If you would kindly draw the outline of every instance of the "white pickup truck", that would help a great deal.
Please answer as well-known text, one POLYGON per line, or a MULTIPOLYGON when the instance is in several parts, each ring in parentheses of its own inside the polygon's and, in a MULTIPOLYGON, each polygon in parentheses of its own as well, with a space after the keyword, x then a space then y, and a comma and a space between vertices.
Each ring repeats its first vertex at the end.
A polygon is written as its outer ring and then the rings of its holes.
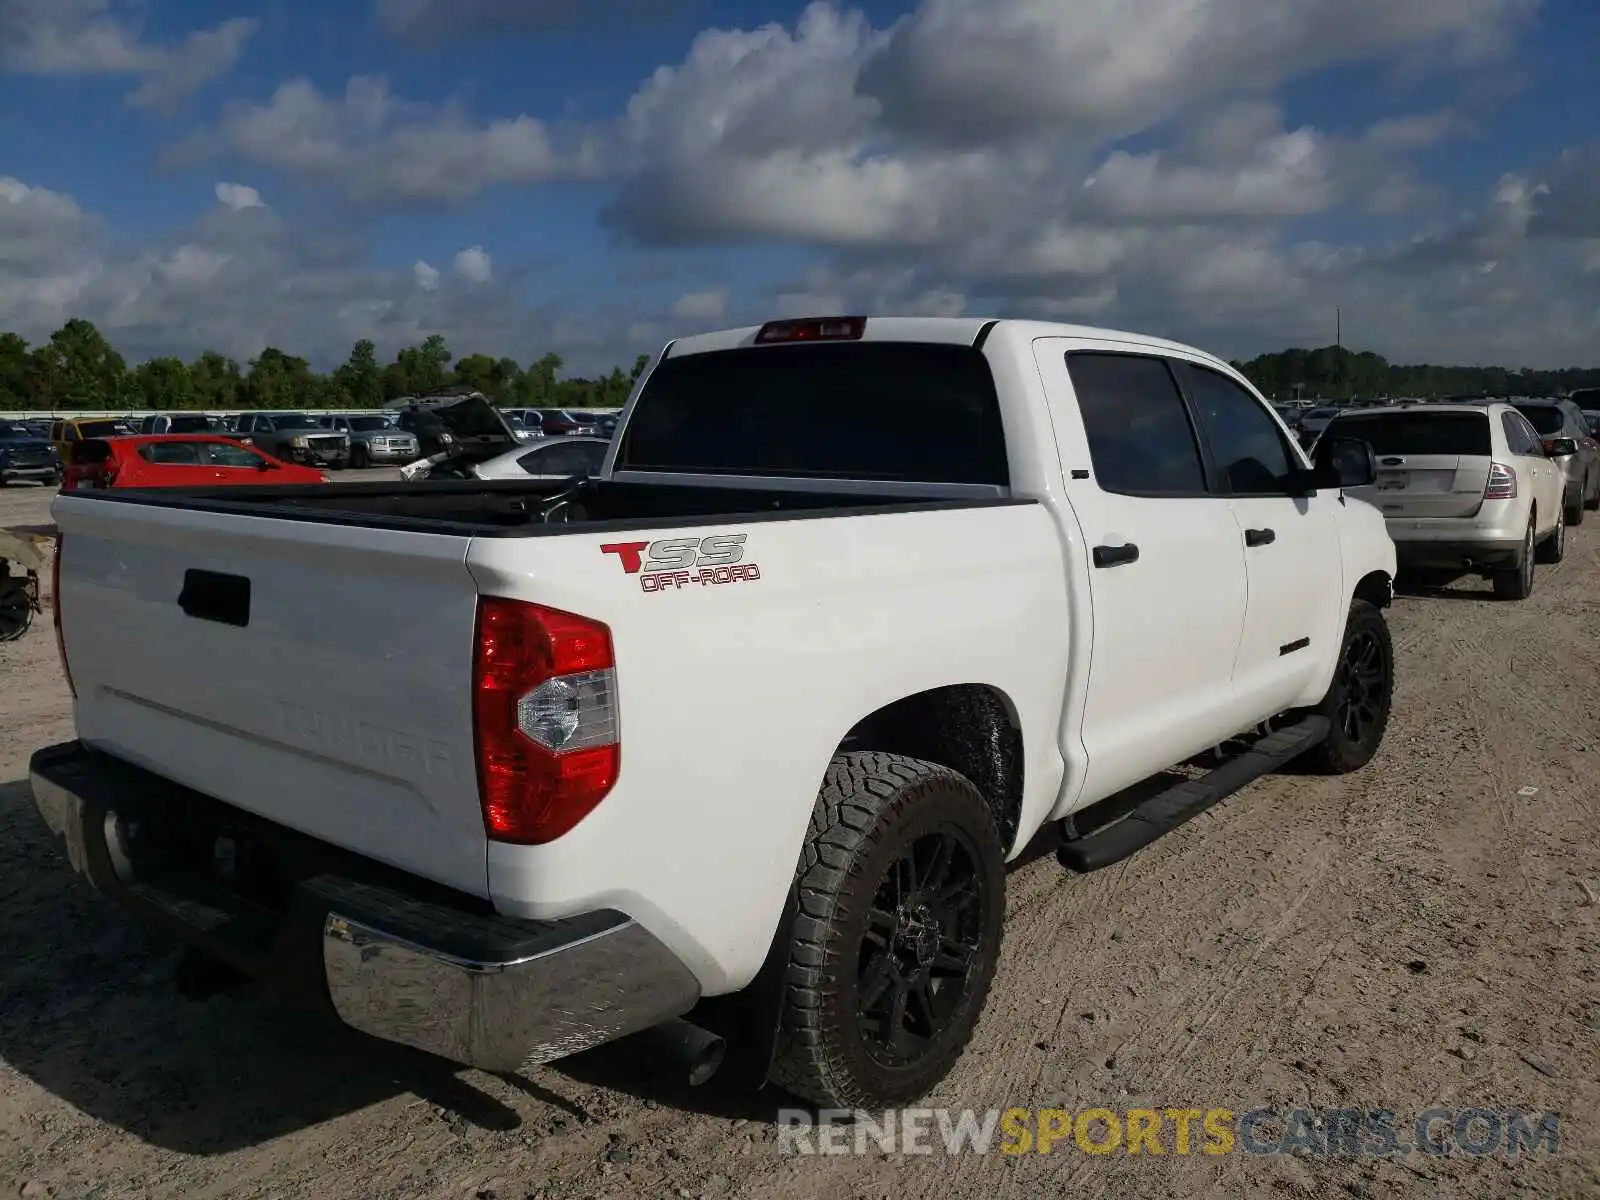
POLYGON ((592 479, 70 493, 57 499, 56 615, 79 737, 33 757, 36 805, 88 880, 229 972, 276 983, 368 1033, 486 1069, 510 1071, 632 1034, 700 1079, 718 1067, 832 1106, 904 1104, 949 1073, 979 1020, 999 954, 1006 864, 1042 835, 1080 873, 1119 861, 1255 778, 1294 759, 1331 773, 1359 769, 1377 750, 1391 708, 1392 650, 1383 615, 1397 564, 1380 512, 1342 493, 1375 475, 1367 444, 1324 437, 1311 461, 1239 373, 1204 352, 1138 335, 1012 320, 849 318, 776 322, 671 342, 638 385, 602 468, 592 479), (1212 771, 1151 795, 1151 776, 1202 759, 1212 771))

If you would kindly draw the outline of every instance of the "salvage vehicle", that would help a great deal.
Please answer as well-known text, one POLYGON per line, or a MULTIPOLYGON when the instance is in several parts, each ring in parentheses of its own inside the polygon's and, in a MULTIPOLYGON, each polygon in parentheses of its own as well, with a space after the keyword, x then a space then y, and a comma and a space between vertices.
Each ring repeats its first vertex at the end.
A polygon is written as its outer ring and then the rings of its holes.
POLYGON ((1382 511, 1400 563, 1409 568, 1473 572, 1491 581, 1497 598, 1522 601, 1532 593, 1537 563, 1556 564, 1564 557, 1569 516, 1567 476, 1560 462, 1578 453, 1572 439, 1544 438, 1517 406, 1502 402, 1455 405, 1438 403, 1346 414, 1332 422, 1324 435, 1364 441, 1376 453, 1377 478, 1368 486, 1350 489, 1350 494, 1382 511))
POLYGON ((16 482, 56 483, 61 479, 62 465, 58 452, 49 439, 40 437, 21 423, 0 418, 0 487, 16 482))
MULTIPOLYGON (((91 883, 231 975, 267 980, 369 1034, 490 1070, 510 1071, 625 1037, 701 1080, 717 1069, 741 1085, 771 1081, 820 1105, 872 1107, 911 1102, 951 1072, 983 1011, 1000 952, 1006 865, 1042 834, 1072 873, 1117 863, 1274 768, 1354 772, 1377 752, 1390 714, 1394 654, 1385 622, 1396 558, 1379 510, 1342 494, 1374 479, 1370 446, 1326 435, 1311 460, 1242 375, 1211 354, 1146 336, 1024 321, 848 317, 780 321, 673 341, 639 379, 599 474, 577 481, 456 481, 61 495, 56 499, 59 645, 74 701, 76 740, 36 752, 29 767, 36 807, 91 883), (1205 758, 1209 774, 1150 789, 1160 771, 1205 758)), ((1230 853, 1214 825, 1193 844, 1230 853)))
POLYGON ((40 547, 41 538, 18 531, 0 529, 0 642, 14 641, 22 636, 31 625, 34 616, 42 611, 39 587, 39 571, 43 568, 44 556, 40 547))
POLYGON ((149 435, 156 434, 214 433, 222 431, 223 423, 219 417, 202 413, 149 414, 139 420, 135 428, 136 433, 149 435))
POLYGON ((540 445, 529 447, 525 446, 483 461, 474 461, 470 455, 435 463, 429 459, 402 469, 402 477, 408 479, 529 479, 561 480, 596 474, 602 466, 609 444, 608 438, 570 436, 542 440, 540 445))
POLYGON ((329 483, 328 476, 317 470, 278 460, 257 449, 224 437, 190 434, 165 434, 97 439, 81 443, 62 483, 63 492, 83 489, 308 484, 329 483))
POLYGON ((121 422, 113 418, 90 417, 84 418, 56 419, 52 422, 50 439, 62 464, 70 464, 75 446, 89 439, 117 436, 129 432, 121 427, 121 422))
POLYGON ((347 435, 350 443, 350 467, 357 469, 378 465, 405 463, 415 460, 419 452, 419 444, 416 436, 400 427, 395 414, 327 414, 318 420, 321 427, 347 435))
POLYGON ((1512 404, 1535 429, 1547 454, 1562 472, 1567 526, 1582 525, 1586 512, 1600 509, 1600 447, 1591 434, 1588 422, 1581 408, 1570 400, 1553 399, 1549 400, 1512 400, 1512 404), (1558 444, 1563 448, 1558 454, 1555 449, 1558 444))
POLYGON ((270 456, 281 461, 311 466, 323 466, 337 470, 347 467, 350 461, 351 443, 349 435, 322 428, 316 417, 302 412, 277 412, 273 413, 245 413, 240 419, 236 432, 240 441, 257 447, 270 456))

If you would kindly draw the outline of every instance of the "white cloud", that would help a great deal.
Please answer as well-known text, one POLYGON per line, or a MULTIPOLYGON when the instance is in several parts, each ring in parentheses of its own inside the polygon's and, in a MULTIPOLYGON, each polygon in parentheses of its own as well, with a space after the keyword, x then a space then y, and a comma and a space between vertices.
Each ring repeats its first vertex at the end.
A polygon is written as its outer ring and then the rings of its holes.
POLYGON ((218 182, 213 190, 217 200, 226 207, 236 211, 251 208, 263 207, 264 203, 258 190, 249 186, 232 182, 218 182))
POLYGON ((861 90, 882 102, 890 125, 935 140, 991 141, 998 136, 1056 134, 1111 136, 1128 134, 1208 99, 1244 88, 1263 92, 1292 77, 1327 66, 1433 48, 1468 57, 1497 50, 1536 7, 1536 0, 1304 0, 1291 4, 1238 0, 1093 0, 1064 11, 1058 0, 994 0, 979 6, 964 0, 924 0, 910 18, 900 24, 862 72, 861 90))
POLYGON ((685 322, 709 322, 721 320, 727 312, 729 294, 726 287, 687 293, 679 297, 670 308, 670 314, 674 319, 685 322))
POLYGON ((169 113, 196 91, 229 72, 260 25, 254 18, 232 18, 212 28, 194 31, 177 43, 145 39, 137 26, 117 13, 108 0, 0 0, 0 68, 36 75, 128 75, 140 81, 127 98, 128 104, 169 113))
POLYGON ((418 262, 411 267, 375 268, 367 241, 298 228, 268 207, 207 206, 198 221, 144 247, 128 247, 66 196, 18 180, 0 178, 0 330, 14 330, 36 344, 71 315, 91 320, 132 360, 172 353, 188 358, 210 348, 244 361, 272 344, 329 369, 345 358, 354 340, 371 338, 385 358, 437 331, 461 354, 477 351, 526 361, 550 349, 560 350, 573 371, 607 370, 661 344, 657 336, 629 337, 627 330, 665 315, 640 308, 605 307, 571 296, 532 306, 513 290, 492 280, 479 282, 418 262), (27 262, 18 262, 9 251, 15 242, 31 247, 27 262))
POLYGON ((456 275, 472 283, 486 283, 492 278, 492 260, 482 247, 476 245, 459 251, 454 258, 453 265, 456 275))
POLYGON ((282 84, 264 104, 232 104, 216 127, 204 131, 174 149, 168 157, 180 163, 230 156, 339 189, 352 201, 368 203, 440 202, 462 199, 497 185, 534 183, 593 175, 595 148, 578 139, 572 146, 558 149, 546 124, 526 114, 476 125, 457 104, 434 106, 407 101, 395 95, 384 78, 360 75, 349 80, 342 96, 328 96, 304 78, 282 84))

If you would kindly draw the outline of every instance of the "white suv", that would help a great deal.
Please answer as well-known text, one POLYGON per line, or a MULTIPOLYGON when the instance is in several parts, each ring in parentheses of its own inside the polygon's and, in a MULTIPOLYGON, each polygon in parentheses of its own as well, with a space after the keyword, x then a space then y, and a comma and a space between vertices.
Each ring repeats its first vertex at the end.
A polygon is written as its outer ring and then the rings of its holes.
POLYGON ((1348 492, 1382 510, 1401 566, 1474 571, 1492 580, 1497 597, 1522 600, 1532 591, 1535 562, 1555 563, 1563 557, 1565 539, 1564 474, 1533 427, 1511 404, 1417 405, 1344 414, 1331 422, 1324 436, 1362 439, 1371 445, 1377 460, 1376 482, 1348 492))

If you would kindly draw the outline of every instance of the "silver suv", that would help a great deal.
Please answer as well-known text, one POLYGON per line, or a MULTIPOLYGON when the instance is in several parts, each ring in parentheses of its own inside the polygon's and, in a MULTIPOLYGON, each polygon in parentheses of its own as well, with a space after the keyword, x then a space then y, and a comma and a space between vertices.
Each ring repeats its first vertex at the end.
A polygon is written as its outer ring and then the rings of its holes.
POLYGON ((1551 456, 1563 470, 1567 525, 1575 526, 1582 523, 1585 512, 1600 508, 1600 444, 1595 441, 1580 405, 1569 399, 1519 400, 1510 402, 1536 429, 1547 449, 1558 439, 1569 439, 1577 446, 1574 453, 1551 456))
MULTIPOLYGON (((1375 483, 1346 492, 1382 510, 1402 568, 1438 568, 1477 573, 1492 581, 1497 597, 1522 600, 1532 591, 1535 562, 1557 563, 1564 556, 1566 515, 1563 499, 1566 475, 1536 430, 1514 406, 1499 403, 1433 404, 1366 410, 1343 414, 1331 421, 1323 436, 1360 439, 1371 445, 1378 466, 1375 483)), ((1576 450, 1557 439, 1552 450, 1576 450)))
POLYGON ((363 468, 377 464, 405 464, 413 461, 421 455, 416 435, 399 427, 395 414, 333 414, 322 417, 319 422, 323 427, 346 434, 350 442, 350 464, 352 468, 363 468))

